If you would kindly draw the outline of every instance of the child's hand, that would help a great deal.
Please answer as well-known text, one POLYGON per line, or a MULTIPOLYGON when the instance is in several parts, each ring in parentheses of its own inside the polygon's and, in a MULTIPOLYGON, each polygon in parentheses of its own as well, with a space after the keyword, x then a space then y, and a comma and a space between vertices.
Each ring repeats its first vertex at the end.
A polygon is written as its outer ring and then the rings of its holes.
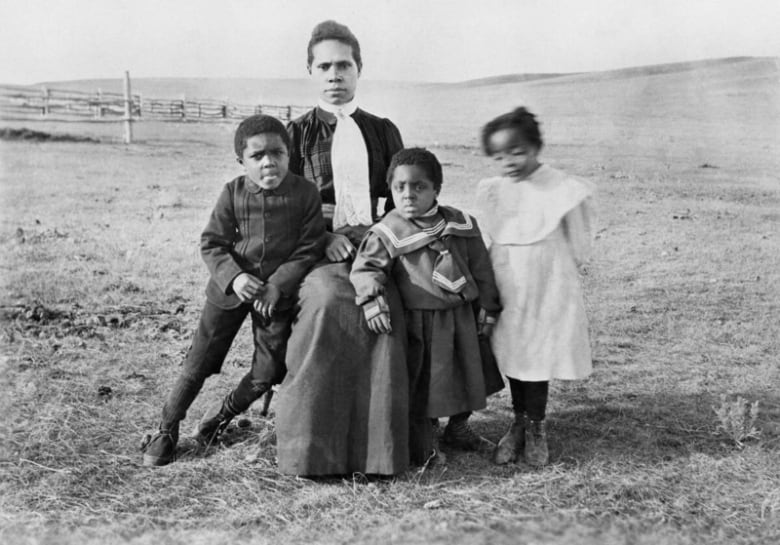
POLYGON ((491 337, 496 321, 496 317, 495 313, 489 313, 483 308, 478 312, 477 325, 477 331, 478 335, 487 338, 491 337))
POLYGON ((255 299, 264 285, 264 282, 250 274, 246 273, 241 273, 232 281, 232 288, 234 292, 242 302, 247 302, 255 299))
POLYGON ((277 304, 281 296, 281 291, 274 283, 267 283, 260 290, 253 304, 253 308, 262 316, 269 319, 271 318, 275 310, 277 304))
POLYGON ((340 262, 348 260, 354 255, 356 250, 354 246, 346 236, 339 234, 330 233, 329 232, 325 250, 326 256, 330 262, 340 262))
POLYGON ((384 296, 380 295, 373 300, 363 304, 362 306, 368 327, 373 333, 380 334, 388 334, 392 332, 389 307, 384 296))
POLYGON ((380 313, 372 318, 367 320, 368 328, 373 332, 377 334, 388 334, 392 332, 389 313, 380 313))
POLYGON ((486 323, 478 326, 478 335, 487 338, 491 337, 494 328, 494 324, 490 323, 486 323))

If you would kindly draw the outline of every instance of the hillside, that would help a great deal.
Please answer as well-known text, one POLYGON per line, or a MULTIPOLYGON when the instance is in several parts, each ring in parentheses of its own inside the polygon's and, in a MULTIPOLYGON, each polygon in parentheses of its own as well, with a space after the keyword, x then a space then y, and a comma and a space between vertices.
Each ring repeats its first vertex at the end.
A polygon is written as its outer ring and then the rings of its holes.
POLYGON ((567 75, 519 82, 472 86, 450 85, 426 90, 424 94, 407 96, 395 117, 407 127, 424 127, 420 134, 403 133, 420 142, 462 142, 465 134, 476 148, 479 128, 489 119, 519 105, 525 105, 539 115, 549 142, 579 145, 591 138, 594 131, 609 140, 620 140, 630 134, 648 139, 648 145, 655 145, 660 135, 672 136, 680 131, 675 125, 681 123, 696 123, 701 125, 702 136, 716 136, 713 145, 729 137, 753 138, 754 133, 780 140, 780 58, 736 58, 567 75))
MULTIPOLYGON (((658 145, 660 135, 673 140, 676 134, 691 134, 690 127, 678 130, 677 124, 697 124, 701 147, 718 146, 730 138, 769 138, 780 141, 780 58, 735 57, 574 74, 514 74, 454 83, 414 83, 361 80, 359 98, 361 106, 374 113, 392 118, 400 128, 406 144, 478 147, 479 128, 489 119, 519 105, 525 105, 540 116, 548 145, 593 145, 592 134, 597 133, 606 143, 631 137, 646 139, 648 147, 658 145)), ((316 89, 310 81, 302 79, 135 78, 132 83, 134 91, 150 98, 205 98, 228 99, 237 103, 309 106, 316 101, 316 89)), ((120 79, 46 82, 52 88, 119 92, 122 84, 120 79)))

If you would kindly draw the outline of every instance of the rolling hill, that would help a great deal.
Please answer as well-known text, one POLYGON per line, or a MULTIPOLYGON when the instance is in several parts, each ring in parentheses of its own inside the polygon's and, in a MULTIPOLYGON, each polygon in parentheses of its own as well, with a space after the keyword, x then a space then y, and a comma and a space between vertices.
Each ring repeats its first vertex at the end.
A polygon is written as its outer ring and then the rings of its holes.
MULTIPOLYGON (((612 141, 631 136, 647 139, 650 146, 662 135, 675 136, 677 124, 698 123, 703 145, 717 145, 729 138, 768 137, 777 142, 780 136, 780 58, 734 57, 628 68, 598 72, 562 74, 513 74, 454 83, 414 83, 361 80, 359 101, 366 110, 392 118, 400 127, 407 144, 478 147, 479 128, 489 119, 519 105, 525 105, 540 116, 548 142, 581 145, 598 134, 599 140, 612 141)), ((316 90, 306 79, 135 78, 132 83, 134 91, 151 98, 201 98, 227 99, 237 103, 309 106, 315 102, 316 90)), ((44 82, 50 88, 121 92, 121 79, 91 80, 44 82)))

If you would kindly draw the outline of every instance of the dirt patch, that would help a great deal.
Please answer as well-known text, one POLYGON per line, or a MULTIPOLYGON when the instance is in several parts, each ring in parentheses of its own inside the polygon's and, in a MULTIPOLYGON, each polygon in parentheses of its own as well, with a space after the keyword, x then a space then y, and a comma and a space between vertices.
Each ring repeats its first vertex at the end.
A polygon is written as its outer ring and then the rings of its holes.
POLYGON ((6 335, 13 339, 17 336, 29 337, 60 338, 71 336, 104 339, 109 329, 139 329, 150 338, 158 332, 171 332, 177 335, 185 335, 189 333, 183 316, 185 308, 182 303, 175 308, 161 308, 152 304, 124 305, 88 310, 75 305, 64 308, 57 308, 36 302, 30 304, 0 307, 0 322, 5 323, 6 335))
POLYGON ((55 134, 23 128, 19 129, 9 128, 0 128, 0 140, 45 142, 45 141, 68 142, 80 142, 99 143, 101 140, 90 137, 67 134, 55 134))

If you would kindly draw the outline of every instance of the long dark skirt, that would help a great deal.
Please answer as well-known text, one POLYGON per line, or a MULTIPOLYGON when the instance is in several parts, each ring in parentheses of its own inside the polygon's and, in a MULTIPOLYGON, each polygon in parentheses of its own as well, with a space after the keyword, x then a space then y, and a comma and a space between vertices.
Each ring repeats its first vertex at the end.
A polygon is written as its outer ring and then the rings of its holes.
POLYGON ((409 465, 408 431, 409 387, 405 355, 406 329, 399 296, 394 286, 387 286, 393 332, 388 335, 376 335, 367 328, 361 307, 356 306, 354 289, 349 281, 347 263, 319 265, 305 278, 300 290, 300 310, 293 326, 287 352, 287 375, 281 386, 276 411, 277 447, 279 469, 282 473, 309 476, 350 474, 355 473, 391 475, 403 472, 409 465))
POLYGON ((473 307, 469 302, 453 309, 433 310, 408 310, 405 315, 408 335, 408 365, 410 380, 410 447, 412 463, 423 464, 433 449, 433 430, 431 426, 431 419, 483 409, 486 405, 486 390, 473 307))

